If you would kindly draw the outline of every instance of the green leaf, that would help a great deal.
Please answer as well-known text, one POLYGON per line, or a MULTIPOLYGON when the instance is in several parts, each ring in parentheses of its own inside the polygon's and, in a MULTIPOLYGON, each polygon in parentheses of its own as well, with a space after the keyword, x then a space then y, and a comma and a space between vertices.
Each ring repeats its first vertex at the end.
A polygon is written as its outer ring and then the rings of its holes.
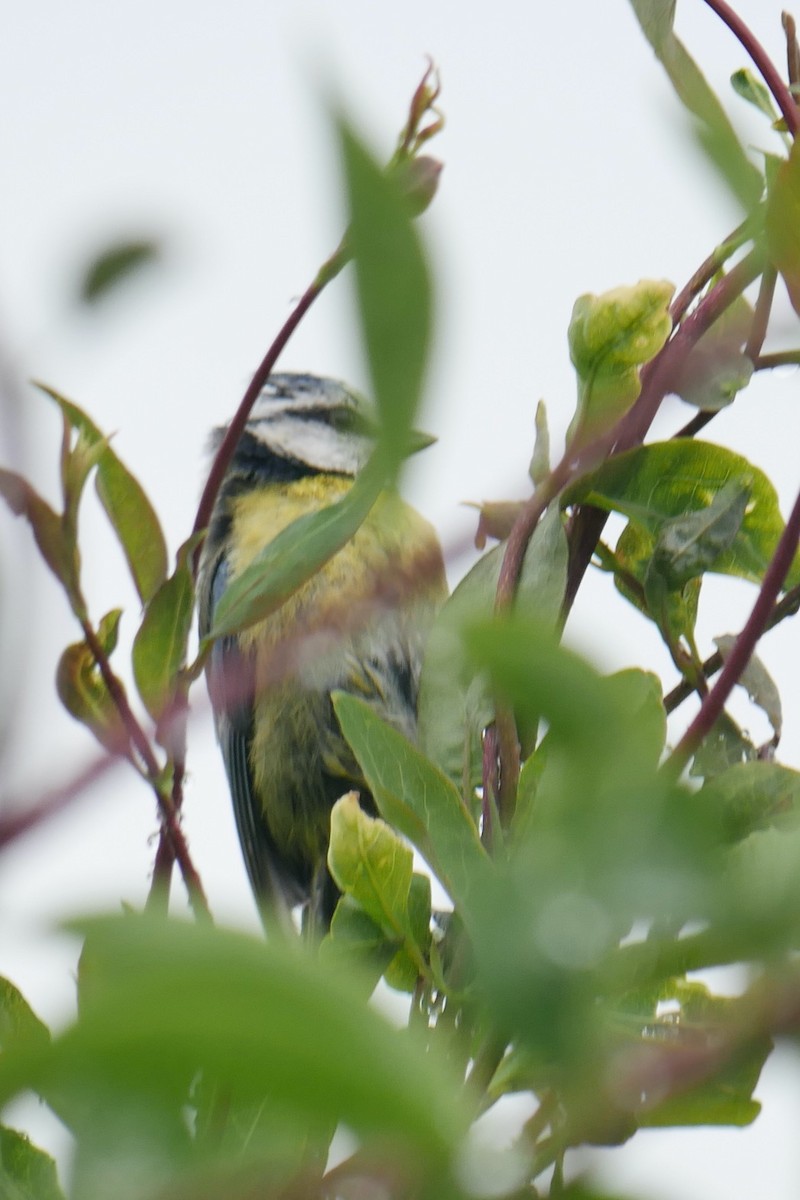
POLYGON ((737 394, 749 383, 754 370, 752 361, 743 352, 753 321, 753 311, 746 299, 740 295, 691 348, 680 364, 671 382, 671 389, 686 402, 704 411, 718 411, 732 402, 737 394))
POLYGON ((640 368, 654 357, 665 343, 672 329, 669 305, 674 289, 672 283, 644 280, 631 287, 618 287, 599 296, 589 294, 579 297, 574 306, 568 333, 570 356, 578 376, 579 394, 577 410, 568 434, 568 443, 576 447, 614 424, 638 397, 640 390, 640 368))
MULTIPOLYGON (((469 804, 473 803, 473 789, 481 784, 482 772, 482 732, 494 717, 494 701, 485 676, 478 672, 463 643, 464 630, 473 622, 492 614, 501 564, 506 548, 505 542, 480 558, 440 611, 429 636, 421 675, 418 708, 418 739, 421 750, 453 781, 469 804)), ((567 542, 558 506, 553 504, 537 527, 526 551, 514 610, 523 613, 535 613, 555 626, 563 603, 567 568, 567 542)))
POLYGON ((410 431, 421 393, 431 333, 431 289, 429 275, 407 197, 397 179, 380 168, 342 118, 338 124, 351 218, 347 238, 354 257, 359 314, 371 379, 381 424, 377 451, 389 480, 394 478, 406 454, 410 431))
POLYGON ((680 100, 700 122, 700 139, 711 159, 745 209, 750 209, 758 200, 763 189, 763 181, 758 171, 749 160, 718 98, 673 30, 675 0, 631 0, 632 7, 645 35, 666 72, 680 100))
POLYGON ((712 779, 734 765, 757 759, 757 749, 736 723, 727 713, 723 712, 694 755, 689 773, 694 778, 712 779))
POLYGON ((57 1089, 79 1132, 98 1119, 97 1096, 115 1099, 117 1111, 127 1113, 126 1103, 181 1114, 199 1067, 238 1105, 266 1103, 287 1121, 303 1126, 342 1121, 367 1143, 373 1138, 401 1147, 423 1179, 446 1170, 469 1123, 455 1080, 409 1031, 397 1032, 371 1007, 345 977, 298 945, 252 938, 218 928, 126 915, 80 923, 92 946, 94 984, 83 994, 80 1019, 55 1039, 50 1050, 36 1054, 20 1049, 0 1061, 0 1104, 27 1087, 57 1089))
POLYGON ((319 951, 321 960, 334 968, 349 972, 355 983, 363 980, 363 999, 367 1000, 397 953, 397 945, 364 910, 354 899, 345 894, 340 899, 335 910, 329 932, 322 940, 319 951))
POLYGON ((536 434, 534 448, 529 468, 529 473, 532 483, 536 486, 550 474, 550 441, 546 408, 544 403, 541 399, 537 405, 535 419, 536 434))
POLYGON ((331 812, 331 833, 328 854, 328 866, 338 887, 353 898, 382 931, 405 951, 413 971, 412 989, 418 976, 428 974, 424 954, 428 946, 415 940, 409 909, 409 900, 413 871, 413 856, 411 850, 385 822, 371 817, 362 810, 355 792, 351 792, 337 800, 331 812))
POLYGON ((16 1043, 49 1044, 50 1035, 46 1026, 35 1014, 17 988, 7 979, 0 977, 0 1054, 4 1053, 16 1043))
POLYGON ((185 542, 178 552, 175 572, 158 589, 147 604, 142 622, 135 636, 132 649, 132 664, 136 685, 145 707, 156 722, 160 720, 173 695, 178 674, 185 662, 187 643, 191 629, 194 604, 194 584, 191 566, 191 555, 199 540, 198 534, 185 542))
MULTIPOLYGON (((88 727, 102 745, 113 754, 125 754, 129 743, 124 723, 88 644, 83 641, 68 646, 61 656, 56 673, 56 686, 59 697, 70 715, 88 727)), ((98 640, 108 656, 115 647, 121 610, 113 610, 102 619, 98 631, 98 640)))
POLYGON ((5 1126, 0 1126, 0 1196, 5 1200, 65 1200, 59 1186, 54 1162, 51 1157, 31 1143, 27 1136, 5 1126))
POLYGON ((109 293, 147 266, 153 265, 160 259, 162 251, 160 245, 156 240, 147 238, 122 241, 112 244, 97 254, 87 267, 80 283, 79 298, 85 305, 94 305, 106 298, 109 293))
POLYGON ((333 695, 335 712, 343 733, 355 754, 381 815, 411 841, 423 855, 453 900, 467 908, 473 891, 490 868, 490 861, 481 843, 475 823, 454 785, 400 733, 381 720, 369 705, 345 693, 339 692, 333 695))
MULTIPOLYGON (((741 526, 728 550, 721 553, 712 568, 715 573, 735 575, 759 583, 773 555, 784 527, 775 490, 765 474, 741 456, 722 447, 696 440, 680 439, 644 446, 613 457, 596 470, 578 480, 561 498, 564 505, 590 504, 606 511, 618 511, 656 537, 665 522, 707 508, 726 484, 738 480, 751 488, 750 499, 741 526)), ((796 559, 785 586, 790 587, 800 578, 800 559, 796 559)))
MULTIPOLYGON (((779 692, 767 669, 759 657, 753 654, 736 682, 746 690, 751 701, 763 710, 773 728, 776 745, 782 734, 782 706, 779 692)), ((737 639, 733 634, 713 639, 724 661, 726 661, 737 639)))
POLYGON ((23 477, 0 467, 0 494, 15 515, 24 517, 29 522, 37 545, 44 560, 57 579, 70 591, 74 586, 74 562, 69 549, 60 517, 23 477))
POLYGON ((741 527, 750 498, 750 483, 744 477, 732 480, 717 493, 705 508, 665 521, 658 530, 649 575, 654 572, 660 575, 671 590, 679 590, 689 581, 712 569, 721 555, 730 548, 741 527))
MULTIPOLYGON (((742 1049, 723 1058, 719 1068, 709 1079, 654 1104, 647 1098, 638 1122, 644 1127, 707 1125, 747 1126, 756 1118, 762 1106, 751 1097, 764 1064, 772 1049, 770 1040, 762 1036, 742 1049)), ((712 1056, 727 1028, 735 1028, 741 1005, 738 1001, 712 995, 703 984, 676 979, 667 982, 660 990, 659 1000, 646 1027, 648 1056, 657 1058, 662 1067, 657 1088, 661 1091, 663 1079, 679 1073, 689 1054, 694 1061, 705 1052, 712 1056)))
POLYGON ((774 174, 768 194, 765 219, 767 250, 774 265, 783 278, 792 304, 796 312, 800 313, 800 240, 797 231, 800 226, 800 147, 795 139, 792 144, 788 159, 779 166, 774 174))
POLYGON ((779 115, 773 102, 771 94, 763 82, 755 76, 749 68, 741 68, 731 75, 731 84, 735 92, 742 98, 756 108, 773 122, 778 120, 779 115))
POLYGON ((272 613, 332 557, 355 533, 377 500, 385 481, 379 462, 373 457, 341 500, 327 507, 300 517, 280 532, 245 570, 229 584, 216 607, 212 628, 203 640, 205 645, 220 637, 241 631, 272 613))
POLYGON ((727 839, 732 842, 740 841, 757 831, 775 826, 782 829, 796 827, 800 816, 800 773, 777 763, 765 761, 751 761, 737 764, 719 774, 698 791, 698 802, 716 806, 721 813, 723 830, 727 839))
POLYGON ((46 385, 37 382, 37 387, 57 403, 65 418, 89 445, 103 447, 98 453, 96 486, 99 497, 123 550, 140 599, 146 603, 165 579, 167 568, 166 545, 158 518, 142 487, 113 451, 102 433, 79 407, 46 385))

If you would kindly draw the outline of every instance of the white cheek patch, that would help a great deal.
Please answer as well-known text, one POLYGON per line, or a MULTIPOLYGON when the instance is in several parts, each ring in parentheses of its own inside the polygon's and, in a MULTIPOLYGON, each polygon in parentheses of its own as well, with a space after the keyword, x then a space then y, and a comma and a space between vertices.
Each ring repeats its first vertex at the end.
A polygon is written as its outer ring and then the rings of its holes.
POLYGON ((268 420, 250 424, 249 431, 273 453, 281 457, 292 459, 315 469, 354 476, 364 465, 372 448, 371 440, 358 434, 341 432, 324 422, 305 419, 302 414, 294 415, 276 414, 268 420))

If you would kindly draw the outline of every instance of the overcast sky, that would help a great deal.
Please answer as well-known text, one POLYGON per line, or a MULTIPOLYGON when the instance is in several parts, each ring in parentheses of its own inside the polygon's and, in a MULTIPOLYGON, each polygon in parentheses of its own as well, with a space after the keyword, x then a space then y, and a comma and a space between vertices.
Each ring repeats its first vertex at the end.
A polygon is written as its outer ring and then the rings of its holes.
MULTIPOLYGON (((154 498, 174 551, 191 526, 202 480, 207 430, 230 415, 272 336, 342 232, 342 204, 325 95, 338 94, 379 154, 388 156, 429 53, 441 67, 446 130, 431 150, 445 161, 439 197, 422 223, 436 281, 437 329, 421 425, 440 437, 408 473, 408 493, 436 525, 445 546, 463 545, 475 519, 463 501, 525 496, 536 401, 546 399, 556 450, 572 413, 575 390, 565 333, 576 296, 649 277, 681 283, 741 218, 735 204, 694 146, 686 120, 624 0, 559 3, 337 0, 237 0, 225 6, 201 0, 42 3, 7 12, 0 49, 0 347, 20 379, 42 378, 89 410, 154 498), (144 235, 163 239, 163 263, 92 315, 73 301, 82 266, 97 249, 115 238, 144 235)), ((0 876, 0 972, 17 983, 43 1018, 58 1026, 73 1011, 76 944, 47 932, 55 917, 144 901, 157 826, 149 794, 121 768, 70 811, 5 855, 0 876)), ((15 796, 35 795, 94 757, 94 743, 58 707, 51 680, 59 651, 77 633, 58 591, 30 551, 27 531, 0 516, 1 689, 15 747, 10 775, 15 796)), ((750 1131, 643 1135, 602 1161, 646 1198, 701 1200, 760 1194, 790 1200, 797 1196, 798 1063, 785 1056, 769 1067, 760 1090, 766 1111, 750 1131)), ((258 930, 208 715, 192 726, 186 831, 217 919, 258 930)), ((759 381, 708 432, 747 455, 776 481, 786 514, 798 485, 797 374, 759 381)), ((589 579, 567 637, 601 666, 650 665, 675 682, 654 631, 615 597, 606 579, 589 579)), ((347 279, 338 280, 292 340, 280 365, 339 377, 366 388, 347 279)), ((678 28, 750 144, 778 150, 775 138, 726 83, 745 55, 701 0, 681 0, 678 28)), ((30 473, 54 499, 59 424, 49 401, 25 386, 21 429, 5 419, 3 460, 30 473)), ((85 511, 87 589, 94 614, 124 606, 123 637, 135 632, 137 605, 112 539, 90 502, 85 511)), ((787 731, 781 757, 800 766, 800 700, 791 669, 798 660, 798 629, 789 623, 764 642, 762 655, 782 685, 787 731)), ((699 626, 704 651, 715 634, 737 631, 756 593, 750 585, 727 581, 707 589, 712 598, 699 626)), ((769 0, 739 0, 737 7, 782 65, 780 8, 769 0)), ((668 435, 691 414, 674 400, 657 427, 668 435)), ((58 1129, 36 1126, 37 1137, 58 1147, 58 1129)), ((793 320, 781 294, 780 317, 790 342, 793 320)))

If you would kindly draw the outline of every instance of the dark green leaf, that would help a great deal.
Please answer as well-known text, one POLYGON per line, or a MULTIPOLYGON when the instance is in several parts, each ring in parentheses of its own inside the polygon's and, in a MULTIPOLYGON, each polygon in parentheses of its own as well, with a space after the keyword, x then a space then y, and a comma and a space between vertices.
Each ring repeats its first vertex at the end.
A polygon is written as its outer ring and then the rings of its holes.
POLYGON ((64 1200, 57 1178, 55 1164, 50 1156, 32 1144, 26 1136, 5 1126, 0 1126, 0 1195, 3 1200, 64 1200))
POLYGON ((679 590, 689 581, 714 568, 720 556, 731 547, 741 527, 750 498, 751 489, 746 477, 732 480, 717 493, 706 507, 685 515, 666 520, 658 530, 650 572, 657 572, 671 590, 679 590))
POLYGON ((748 210, 756 203, 763 189, 763 181, 758 171, 749 160, 718 98, 673 30, 675 0, 631 0, 632 7, 646 36, 683 104, 700 121, 700 138, 707 152, 743 206, 748 210))
POLYGON ((158 518, 142 487, 113 451, 104 436, 87 415, 73 403, 46 385, 39 383, 38 387, 58 404, 64 416, 88 444, 103 446, 97 462, 97 492, 121 545, 141 601, 146 603, 165 579, 167 567, 167 555, 165 542, 158 518))
POLYGON ((381 421, 378 451, 388 478, 393 478, 404 459, 414 416, 419 404, 431 333, 431 291, 428 271, 408 202, 397 179, 387 174, 373 160, 347 124, 340 120, 339 128, 351 219, 347 237, 354 256, 359 315, 374 393, 381 421))
POLYGON ((575 303, 568 333, 570 356, 579 379, 579 396, 576 414, 568 434, 570 445, 582 444, 613 424, 638 397, 640 389, 640 368, 654 357, 666 342, 672 327, 669 305, 674 289, 669 282, 644 280, 631 287, 620 287, 599 296, 588 294, 580 297, 575 303))
POLYGON ((388 725, 364 702, 342 692, 334 694, 334 707, 342 730, 358 760, 370 790, 383 817, 407 837, 419 849, 454 901, 468 907, 471 894, 490 867, 490 862, 482 845, 473 819, 454 785, 400 733, 388 725))
POLYGON ((187 541, 178 552, 175 572, 158 589, 147 604, 142 622, 135 636, 132 649, 132 664, 136 685, 145 707, 157 723, 173 695, 178 673, 185 662, 187 643, 191 628, 194 603, 194 584, 191 566, 191 553, 199 542, 196 536, 187 541))
MULTIPOLYGON (((493 698, 485 676, 476 670, 463 644, 463 633, 468 624, 492 614, 500 569, 506 546, 504 542, 482 557, 462 581, 442 609, 429 636, 422 670, 418 708, 418 738, 421 750, 444 771, 471 805, 474 788, 481 784, 482 732, 494 717, 493 698)), ((548 510, 531 539, 524 560, 515 606, 517 612, 534 614, 555 625, 563 602, 567 567, 567 545, 561 516, 555 504, 548 510)))
POLYGON ((80 283, 79 298, 84 304, 93 305, 106 298, 109 293, 145 267, 155 263, 161 258, 161 245, 153 239, 136 239, 116 243, 104 249, 89 264, 80 283))
POLYGON ((797 234, 800 223, 800 145, 794 140, 787 160, 780 165, 775 172, 768 195, 766 211, 766 227, 767 249, 773 263, 783 278, 792 304, 796 312, 800 312, 800 239, 797 234))
MULTIPOLYGON (((695 440, 680 439, 650 444, 613 457, 597 470, 578 480, 564 495, 563 504, 588 503, 608 511, 619 511, 656 537, 665 522, 706 508, 726 485, 733 481, 746 482, 751 489, 750 500, 742 524, 729 549, 721 554, 713 566, 714 572, 735 575, 759 583, 773 554, 784 527, 775 490, 765 474, 741 456, 725 448, 695 440)), ((786 587, 800 579, 800 560, 795 560, 786 587)))

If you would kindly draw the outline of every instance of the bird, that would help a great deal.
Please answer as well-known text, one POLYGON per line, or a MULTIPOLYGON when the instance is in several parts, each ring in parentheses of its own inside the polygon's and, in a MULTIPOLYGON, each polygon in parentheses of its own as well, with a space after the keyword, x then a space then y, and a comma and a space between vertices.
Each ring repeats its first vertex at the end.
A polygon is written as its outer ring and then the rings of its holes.
MULTIPOLYGON (((301 904, 303 929, 313 938, 327 932, 340 894, 327 866, 331 808, 338 798, 354 789, 368 813, 376 810, 357 763, 339 728, 331 697, 339 689, 359 697, 392 726, 414 741, 420 676, 426 637, 447 590, 440 544, 432 526, 393 489, 386 488, 353 537, 275 611, 247 629, 215 641, 206 669, 216 728, 230 790, 237 831, 249 879, 266 924, 290 925, 292 911, 301 904)), ((309 374, 272 374, 257 398, 225 474, 210 519, 197 573, 200 636, 212 629, 216 607, 229 586, 283 529, 298 517, 329 505, 345 496, 374 448, 378 417, 370 400, 338 381, 309 374)), ((225 427, 212 434, 212 445, 220 445, 225 427)))

